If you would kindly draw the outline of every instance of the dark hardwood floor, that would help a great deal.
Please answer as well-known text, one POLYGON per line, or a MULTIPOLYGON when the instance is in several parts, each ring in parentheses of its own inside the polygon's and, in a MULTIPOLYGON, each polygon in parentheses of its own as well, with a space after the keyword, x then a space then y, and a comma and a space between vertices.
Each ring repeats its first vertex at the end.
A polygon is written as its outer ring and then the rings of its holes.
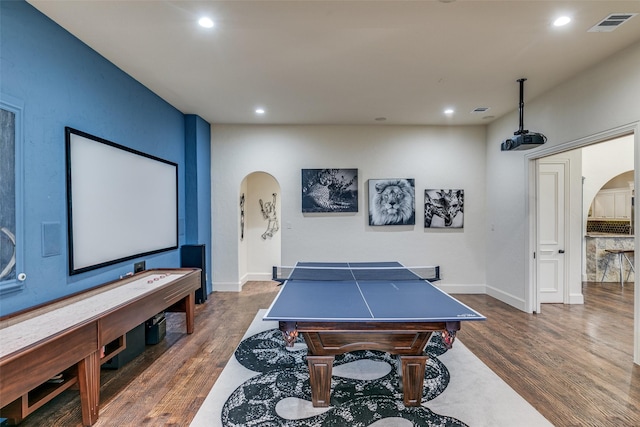
POLYGON ((540 314, 528 314, 515 311, 509 306, 485 295, 461 295, 456 297, 486 315, 489 319, 482 324, 473 322, 465 323, 458 337, 487 365, 556 426, 640 426, 640 365, 633 365, 633 284, 625 284, 624 290, 614 283, 589 283, 583 285, 585 305, 543 304, 540 314))
MULTIPOLYGON (((633 284, 625 284, 624 290, 614 284, 586 283, 584 287, 585 305, 544 304, 541 314, 527 314, 485 295, 455 295, 461 300, 487 316, 487 322, 466 322, 458 335, 459 339, 513 388, 556 426, 640 426, 640 366, 633 364, 633 284)), ((273 282, 249 282, 240 293, 214 293, 206 303, 196 306, 196 331, 191 336, 184 333, 183 314, 167 314, 167 336, 161 343, 148 347, 144 353, 117 371, 102 371, 99 426, 188 426, 258 310, 268 307, 279 288, 273 282)), ((25 419, 22 426, 81 426, 81 419, 78 391, 68 390, 25 419)))

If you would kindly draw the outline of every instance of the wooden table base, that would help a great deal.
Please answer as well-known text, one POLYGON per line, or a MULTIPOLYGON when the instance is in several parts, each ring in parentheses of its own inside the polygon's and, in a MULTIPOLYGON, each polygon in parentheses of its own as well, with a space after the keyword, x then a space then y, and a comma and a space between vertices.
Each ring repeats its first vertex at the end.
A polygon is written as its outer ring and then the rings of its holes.
MULTIPOLYGON (((312 403, 314 407, 330 407, 331 381, 333 364, 335 356, 331 355, 325 356, 319 356, 307 355, 310 378, 311 392, 312 403)), ((420 406, 423 392, 424 378, 426 367, 427 355, 416 355, 412 356, 400 356, 401 364, 401 371, 403 390, 403 401, 406 406, 420 406)))
POLYGON ((314 407, 328 407, 330 402, 332 369, 335 355, 360 350, 374 350, 387 352, 399 356, 401 363, 401 371, 403 391, 403 401, 406 406, 420 406, 422 397, 425 371, 428 358, 424 351, 432 333, 437 331, 443 334, 445 345, 451 346, 455 338, 455 332, 460 329, 460 322, 309 322, 280 322, 279 327, 287 344, 291 346, 300 332, 303 336, 308 348, 307 356, 312 394, 312 403, 314 407))
POLYGON ((325 356, 316 356, 308 355, 307 358, 310 378, 312 403, 314 407, 328 407, 330 403, 332 369, 335 356, 331 355, 325 356))
POLYGON ((403 401, 406 406, 420 406, 423 392, 424 378, 426 366, 426 362, 428 359, 428 355, 416 355, 412 356, 400 356, 403 390, 403 401))

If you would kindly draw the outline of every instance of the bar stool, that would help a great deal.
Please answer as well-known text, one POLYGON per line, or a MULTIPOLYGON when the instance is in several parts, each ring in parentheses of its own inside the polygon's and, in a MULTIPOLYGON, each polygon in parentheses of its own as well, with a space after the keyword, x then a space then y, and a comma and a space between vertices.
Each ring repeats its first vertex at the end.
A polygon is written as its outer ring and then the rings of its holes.
POLYGON ((607 260, 602 278, 601 283, 603 282, 607 272, 612 255, 618 259, 619 274, 621 286, 624 286, 623 275, 623 258, 626 260, 630 267, 627 273, 627 282, 631 271, 635 272, 634 266, 627 255, 628 254, 634 254, 634 250, 616 249, 605 249, 607 260))

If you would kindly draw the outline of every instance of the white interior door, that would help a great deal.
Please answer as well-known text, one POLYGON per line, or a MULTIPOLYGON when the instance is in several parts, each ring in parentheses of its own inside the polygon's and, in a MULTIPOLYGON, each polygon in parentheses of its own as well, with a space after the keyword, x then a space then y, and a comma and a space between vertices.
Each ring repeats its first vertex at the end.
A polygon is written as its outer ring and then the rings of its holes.
POLYGON ((563 303, 565 291, 565 272, 566 268, 565 241, 565 173, 567 169, 567 163, 562 161, 545 162, 542 158, 538 163, 537 204, 538 208, 537 217, 538 221, 537 228, 538 232, 537 241, 537 279, 538 299, 539 303, 563 303))

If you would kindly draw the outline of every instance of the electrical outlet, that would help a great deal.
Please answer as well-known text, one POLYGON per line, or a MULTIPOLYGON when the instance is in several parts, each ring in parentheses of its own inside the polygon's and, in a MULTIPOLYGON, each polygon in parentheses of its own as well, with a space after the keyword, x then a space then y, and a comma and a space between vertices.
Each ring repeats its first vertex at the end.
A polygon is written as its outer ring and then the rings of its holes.
POLYGON ((141 262, 134 263, 134 273, 137 273, 145 270, 146 268, 146 262, 144 261, 139 261, 141 262))

